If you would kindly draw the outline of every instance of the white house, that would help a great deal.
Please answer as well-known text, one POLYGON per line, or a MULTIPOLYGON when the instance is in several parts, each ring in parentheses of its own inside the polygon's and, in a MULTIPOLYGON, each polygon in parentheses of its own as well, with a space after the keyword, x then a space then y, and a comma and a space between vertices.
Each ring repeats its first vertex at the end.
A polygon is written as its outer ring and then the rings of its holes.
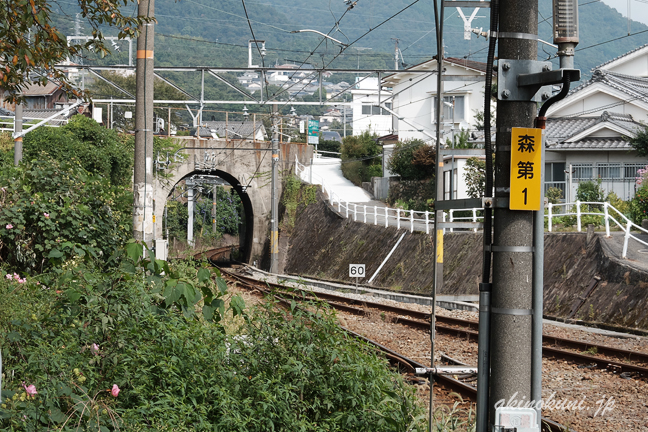
POLYGON ((358 81, 354 89, 350 90, 353 97, 353 128, 354 134, 358 135, 368 130, 372 133, 381 136, 391 133, 393 129, 392 118, 392 114, 388 111, 392 108, 392 103, 390 99, 392 93, 383 90, 379 90, 379 83, 377 78, 369 77, 358 81))
POLYGON ((563 190, 565 199, 573 202, 579 182, 600 179, 606 192, 613 192, 626 201, 634 196, 637 169, 645 167, 648 160, 638 155, 629 144, 627 137, 634 137, 637 130, 644 126, 640 123, 648 121, 648 44, 603 64, 594 69, 592 78, 571 91, 566 98, 552 106, 547 112, 545 182, 545 190, 550 187, 557 187, 563 190))
MULTIPOLYGON (((435 139, 437 126, 435 112, 437 89, 437 60, 432 59, 386 77, 382 81, 383 88, 390 88, 393 95, 393 111, 397 113, 395 132, 397 132, 400 140, 418 139, 430 141, 435 139), (411 73, 411 71, 429 71, 429 74, 411 73)), ((474 129, 476 112, 483 110, 484 100, 484 86, 486 71, 486 63, 454 58, 447 58, 443 60, 444 78, 444 103, 442 139, 449 137, 454 126, 454 131, 474 129)))
MULTIPOLYGON (((394 131, 400 141, 419 139, 434 145, 437 127, 435 111, 437 92, 437 63, 435 58, 386 77, 382 81, 383 88, 392 91, 392 99, 387 101, 392 103, 394 131), (423 74, 418 71, 430 71, 423 74)), ((443 125, 441 131, 441 138, 443 142, 451 137, 453 133, 458 134, 462 129, 470 131, 475 129, 475 113, 484 109, 484 87, 486 72, 486 63, 454 58, 446 58, 443 63, 444 75, 444 100, 443 125)), ((465 164, 469 156, 445 156, 444 161, 443 186, 445 199, 468 198, 464 178, 465 164)))

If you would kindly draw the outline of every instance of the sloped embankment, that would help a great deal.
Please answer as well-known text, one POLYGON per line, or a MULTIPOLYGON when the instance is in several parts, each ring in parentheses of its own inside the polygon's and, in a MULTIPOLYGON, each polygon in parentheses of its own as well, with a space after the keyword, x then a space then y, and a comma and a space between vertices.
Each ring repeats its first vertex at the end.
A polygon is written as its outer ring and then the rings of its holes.
MULTIPOLYGON (((597 235, 588 243, 586 233, 552 233, 545 236, 545 314, 566 318, 572 315, 576 319, 648 329, 648 275, 609 255, 603 242, 597 235), (595 275, 602 279, 585 300, 581 301, 587 293, 595 275)), ((348 278, 348 264, 353 263, 366 263, 366 278, 359 283, 366 282, 375 272, 405 230, 399 230, 357 222, 340 217, 319 198, 317 202, 299 210, 287 250, 284 271, 293 274, 337 280, 348 283, 356 281, 348 278)), ((424 233, 407 233, 400 244, 371 285, 388 289, 426 295, 432 292, 433 239, 424 233)), ((439 294, 478 294, 477 285, 481 275, 482 251, 482 237, 480 233, 449 233, 444 236, 444 285, 439 294)))

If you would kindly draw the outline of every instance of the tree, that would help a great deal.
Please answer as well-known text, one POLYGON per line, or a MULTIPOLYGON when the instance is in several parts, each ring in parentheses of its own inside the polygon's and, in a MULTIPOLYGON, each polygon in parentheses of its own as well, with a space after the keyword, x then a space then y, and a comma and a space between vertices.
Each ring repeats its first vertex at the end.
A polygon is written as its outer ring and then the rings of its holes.
POLYGON ((480 198, 484 196, 485 189, 486 169, 486 165, 485 161, 477 157, 472 157, 467 159, 465 167, 464 179, 466 183, 468 195, 472 198, 480 198))
POLYGON ((0 63, 3 67, 0 71, 0 83, 6 101, 13 102, 20 98, 21 91, 27 87, 33 78, 32 72, 38 72, 39 76, 36 80, 44 86, 50 78, 59 81, 68 94, 79 97, 86 96, 84 92, 73 87, 63 72, 54 67, 70 57, 81 55, 87 50, 104 56, 110 53, 101 28, 108 26, 117 28, 120 39, 137 37, 139 24, 155 20, 141 16, 131 17, 121 12, 132 9, 124 7, 137 2, 133 0, 98 1, 94 0, 77 0, 81 15, 92 28, 92 39, 87 41, 72 40, 68 46, 67 39, 52 22, 52 6, 56 2, 45 0, 32 0, 28 1, 5 1, 0 9, 0 63))
POLYGON ((388 167, 389 171, 400 176, 404 180, 420 180, 433 178, 435 174, 435 163, 436 157, 434 147, 426 144, 421 140, 411 140, 397 143, 391 156, 388 162, 388 167))
POLYGON ((648 156, 648 125, 644 125, 644 127, 636 132, 636 136, 632 138, 628 138, 630 145, 636 150, 639 155, 644 157, 648 156))
POLYGON ((358 186, 363 182, 370 181, 371 177, 377 177, 382 176, 382 159, 376 156, 380 155, 382 149, 377 144, 375 140, 376 137, 367 130, 360 135, 348 136, 343 139, 343 143, 341 147, 342 171, 344 176, 358 186))

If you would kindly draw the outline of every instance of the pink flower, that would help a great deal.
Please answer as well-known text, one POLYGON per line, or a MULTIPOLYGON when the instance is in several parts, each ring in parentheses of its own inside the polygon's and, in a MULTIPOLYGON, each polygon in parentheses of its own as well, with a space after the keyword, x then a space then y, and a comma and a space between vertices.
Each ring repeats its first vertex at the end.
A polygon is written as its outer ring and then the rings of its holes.
POLYGON ((15 273, 14 272, 13 277, 15 280, 19 280, 20 278, 21 277, 17 274, 15 273))
POLYGON ((14 278, 13 277, 11 274, 7 273, 6 276, 6 278, 10 280, 14 278))
POLYGON ((23 279, 18 279, 18 283, 22 284, 26 282, 26 278, 21 278, 23 279))
POLYGON ((7 224, 6 227, 6 229, 12 229, 13 227, 13 225, 11 224, 7 224))
POLYGON ((33 396, 35 396, 37 393, 35 385, 31 384, 33 385, 26 386, 24 382, 22 382, 22 385, 28 395, 33 396))
POLYGON ((45 212, 44 211, 44 216, 45 218, 49 218, 50 217, 49 213, 45 212))
POLYGON ((93 343, 91 347, 91 350, 93 354, 98 355, 99 350, 99 346, 95 343, 93 343))
POLYGON ((120 391, 119 386, 118 388, 117 384, 114 384, 112 388, 112 390, 110 390, 112 396, 116 398, 118 395, 120 391))

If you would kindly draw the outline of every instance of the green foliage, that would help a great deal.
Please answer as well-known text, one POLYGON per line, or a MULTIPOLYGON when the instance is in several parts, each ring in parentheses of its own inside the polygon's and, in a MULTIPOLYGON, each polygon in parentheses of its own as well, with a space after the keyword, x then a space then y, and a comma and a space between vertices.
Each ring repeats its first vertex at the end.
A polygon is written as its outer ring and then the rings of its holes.
POLYGON ((486 161, 477 157, 471 157, 466 160, 464 176, 468 195, 472 198, 479 198, 484 196, 486 175, 486 161))
POLYGON ((186 394, 186 380, 206 379, 214 370, 212 353, 224 350, 224 328, 220 321, 226 313, 243 314, 243 303, 239 297, 228 296, 225 281, 207 268, 196 268, 185 263, 170 268, 167 262, 156 261, 150 252, 137 243, 129 243, 125 254, 115 258, 121 265, 104 274, 89 263, 40 277, 41 282, 31 279, 23 283, 2 278, 0 291, 3 301, 0 305, 0 342, 5 368, 15 371, 3 381, 3 405, 0 411, 0 429, 7 430, 61 429, 66 430, 114 430, 158 422, 162 425, 171 426, 185 415, 187 419, 200 418, 200 411, 192 414, 195 402, 205 403, 205 395, 197 395, 206 388, 193 384, 191 394, 186 394), (35 386, 38 393, 34 397, 24 396, 22 382, 35 386), (109 391, 115 383, 122 391, 116 398, 109 391))
POLYGON ((357 186, 361 186, 361 183, 370 181, 372 176, 382 177, 382 159, 374 156, 380 155, 382 151, 381 147, 377 145, 375 138, 377 138, 368 131, 364 131, 361 135, 348 136, 343 139, 343 143, 341 147, 342 171, 343 175, 357 186))
POLYGON ((74 258, 83 259, 103 257, 107 259, 128 236, 131 230, 132 194, 123 188, 112 186, 107 179, 90 175, 73 160, 67 163, 51 160, 23 163, 19 167, 7 166, 0 173, 0 258, 15 271, 34 273, 74 258))
POLYGON ((545 194, 547 198, 549 203, 554 204, 558 204, 563 198, 563 193, 562 189, 555 187, 551 187, 547 189, 546 194, 545 194))
MULTIPOLYGON (((471 149, 478 148, 477 144, 473 141, 470 141, 470 132, 467 130, 462 128, 458 133, 454 134, 454 145, 450 138, 446 139, 446 148, 465 149, 471 149)), ((483 116, 482 121, 483 123, 483 116)))
POLYGON ((634 198, 631 203, 630 208, 630 215, 633 222, 641 226, 642 219, 648 219, 648 185, 644 185, 637 190, 634 198))
POLYGON ((401 177, 402 180, 421 180, 433 178, 435 174, 435 148, 426 144, 421 140, 416 139, 403 142, 398 142, 395 147, 388 162, 388 167, 389 171, 401 177))
POLYGON ((433 178, 428 180, 412 180, 406 181, 402 180, 391 185, 387 201, 390 205, 404 209, 404 210, 429 211, 433 209, 435 190, 435 180, 433 178))
POLYGON ((34 159, 54 159, 62 162, 76 159, 86 171, 94 175, 99 175, 109 179, 113 185, 130 185, 131 181, 133 160, 133 146, 131 141, 120 139, 115 131, 104 128, 93 120, 77 114, 71 118, 69 123, 59 128, 41 127, 27 134, 24 139, 23 160, 28 161, 34 159))
POLYGON ((424 412, 415 399, 414 388, 406 385, 368 345, 350 338, 340 329, 332 312, 315 303, 304 311, 293 304, 288 311, 271 302, 257 310, 246 310, 240 297, 229 295, 224 280, 207 268, 180 262, 173 266, 156 260, 137 243, 128 243, 125 254, 115 258, 121 265, 106 274, 84 264, 42 279, 39 285, 33 278, 23 283, 0 277, 0 339, 5 371, 12 370, 3 381, 3 405, 0 409, 0 429, 18 431, 45 430, 164 430, 187 431, 240 430, 252 431, 285 430, 320 431, 425 431, 424 412), (225 335, 225 321, 234 314, 243 317, 235 335, 225 335), (36 388, 34 397, 26 395, 22 383, 36 388), (116 398, 110 391, 115 384, 121 389, 116 398))
POLYGON ((630 144, 637 152, 640 156, 644 157, 648 156, 648 126, 644 125, 644 127, 636 131, 636 136, 631 138, 627 138, 630 144))
MULTIPOLYGON (((615 192, 611 192, 606 196, 606 201, 621 213, 625 215, 629 215, 631 205, 631 201, 624 201, 620 198, 619 198, 615 192)), ((612 215, 616 218, 615 214, 612 215)))
POLYGON ((20 97, 21 90, 27 86, 36 75, 31 73, 34 69, 38 70, 38 82, 44 86, 51 80, 61 81, 64 89, 71 94, 78 95, 83 94, 71 84, 63 71, 55 66, 85 51, 90 50, 103 56, 110 53, 103 35, 103 31, 110 25, 117 30, 119 38, 136 37, 139 25, 144 22, 155 19, 130 15, 131 8, 125 7, 136 2, 129 0, 122 0, 115 2, 101 2, 93 0, 77 0, 78 7, 83 11, 82 15, 92 32, 92 39, 87 41, 81 40, 68 41, 53 21, 60 11, 59 6, 55 2, 44 0, 6 2, 0 10, 0 34, 3 70, 0 74, 5 97, 8 101, 20 97))
MULTIPOLYGON (((213 231, 212 217, 213 197, 213 190, 206 196, 200 196, 195 200, 194 213, 194 238, 210 238, 215 239, 220 238, 224 234, 230 234, 237 235, 242 221, 242 214, 243 210, 241 200, 238 194, 230 188, 218 187, 216 203, 216 232, 213 231)), ((167 225, 170 237, 182 239, 187 237, 188 205, 179 201, 168 201, 167 206, 167 225)))
POLYGON ((343 139, 343 143, 341 147, 342 160, 357 159, 365 158, 381 154, 382 149, 375 141, 376 136, 367 131, 366 131, 359 135, 348 136, 343 139))
POLYGON ((286 176, 281 202, 285 209, 283 222, 283 226, 289 233, 293 229, 298 213, 299 206, 305 207, 317 201, 317 186, 302 184, 299 178, 293 175, 286 176))
MULTIPOLYGON (((318 150, 322 151, 335 152, 340 153, 342 143, 334 140, 321 140, 318 145, 318 150)), ((340 155, 330 154, 324 154, 325 158, 326 157, 340 158, 340 155)))
POLYGON ((590 202, 600 202, 604 201, 605 197, 605 192, 601 186, 602 182, 601 178, 594 181, 588 181, 580 182, 578 186, 576 196, 577 200, 581 201, 590 202))

